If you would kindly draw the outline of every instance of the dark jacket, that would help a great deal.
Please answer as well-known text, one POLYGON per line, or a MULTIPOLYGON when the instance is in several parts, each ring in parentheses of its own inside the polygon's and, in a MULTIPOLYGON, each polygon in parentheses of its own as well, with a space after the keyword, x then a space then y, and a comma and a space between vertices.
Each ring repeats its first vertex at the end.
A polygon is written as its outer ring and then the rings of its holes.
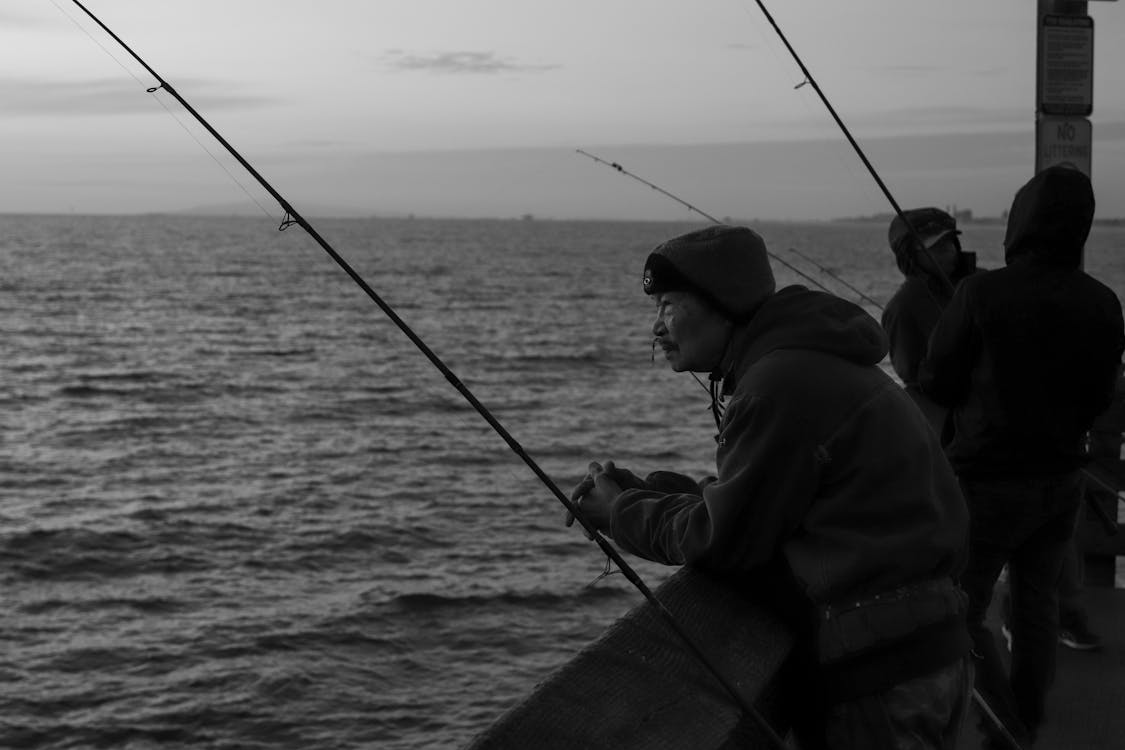
POLYGON ((827 294, 790 286, 769 298, 748 324, 737 330, 722 370, 724 392, 730 397, 718 438, 717 479, 699 490, 674 492, 648 484, 625 490, 613 502, 610 534, 622 548, 641 557, 670 564, 694 564, 730 577, 750 576, 770 565, 784 568, 810 608, 842 602, 854 602, 916 582, 940 579, 960 571, 966 551, 967 511, 955 477, 933 432, 903 390, 877 366, 886 353, 886 339, 878 323, 858 306, 827 294))
MULTIPOLYGON (((961 253, 960 263, 949 284, 913 264, 905 264, 909 268, 904 281, 887 304, 881 316, 881 323, 887 334, 892 367, 907 388, 917 387, 918 368, 926 353, 929 337, 944 309, 952 299, 953 289, 966 277, 977 272, 974 253, 961 253)), ((899 268, 904 268, 904 261, 896 252, 899 268)))
POLYGON ((953 410, 955 434, 946 451, 959 475, 968 478, 995 478, 1066 473, 1087 461, 1086 434, 1096 417, 1110 406, 1125 344, 1121 305, 1112 290, 1080 270, 1081 255, 1092 221, 1094 202, 1088 179, 1075 170, 1058 167, 1042 171, 1018 192, 1010 210, 1005 245, 1006 268, 975 275, 962 282, 934 331, 919 376, 924 394, 953 410))

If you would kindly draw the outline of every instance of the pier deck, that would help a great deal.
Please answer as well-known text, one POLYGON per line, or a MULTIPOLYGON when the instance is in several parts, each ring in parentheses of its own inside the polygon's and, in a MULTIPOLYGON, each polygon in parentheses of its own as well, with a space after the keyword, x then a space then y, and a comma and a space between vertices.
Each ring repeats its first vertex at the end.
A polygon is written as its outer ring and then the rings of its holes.
MULTIPOLYGON (((1033 750, 1115 750, 1125 747, 1125 588, 1089 587, 1084 592, 1084 598, 1092 629, 1102 637, 1104 644, 1100 651, 1081 652, 1059 645, 1057 675, 1055 685, 1048 698, 1048 719, 1033 750)), ((962 749, 975 750, 981 746, 981 737, 976 728, 975 712, 963 734, 962 749)), ((999 620, 994 611, 990 619, 999 638, 999 620)))

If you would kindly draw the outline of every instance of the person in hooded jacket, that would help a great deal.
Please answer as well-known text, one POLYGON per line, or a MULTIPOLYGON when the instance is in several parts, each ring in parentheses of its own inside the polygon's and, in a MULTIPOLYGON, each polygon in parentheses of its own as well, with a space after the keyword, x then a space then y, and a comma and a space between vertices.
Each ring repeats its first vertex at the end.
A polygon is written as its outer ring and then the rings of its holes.
POLYGON ((808 670, 793 703, 803 713, 797 729, 803 748, 897 747, 906 736, 923 742, 910 747, 954 748, 969 696, 970 672, 963 595, 952 581, 966 560, 967 508, 938 439, 907 395, 878 365, 888 348, 879 323, 852 302, 798 286, 776 289, 764 242, 746 227, 716 226, 678 236, 656 247, 645 263, 644 291, 656 299, 655 339, 673 370, 710 373, 717 426, 717 476, 699 480, 664 470, 642 477, 609 463, 594 462, 571 495, 584 519, 632 554, 668 565, 692 565, 777 606, 799 637, 795 660, 808 670))
POLYGON ((1111 405, 1125 342, 1121 305, 1113 291, 1081 270, 1082 253, 1094 213, 1094 196, 1089 179, 1078 170, 1057 165, 1039 172, 1014 195, 1004 242, 1006 267, 972 276, 961 283, 932 334, 918 380, 926 396, 953 410, 954 433, 946 452, 958 474, 971 514, 970 557, 960 582, 969 597, 968 623, 979 658, 977 686, 984 695, 1002 701, 1013 700, 1021 723, 1018 739, 1033 741, 1046 715, 1046 696, 1054 676, 1059 613, 1057 586, 1063 554, 1073 531, 1083 492, 1081 468, 1088 460, 1088 433, 1096 417, 1111 405), (1012 649, 1010 678, 1005 679, 994 637, 984 623, 997 575, 1007 562, 1012 596, 1012 649))
POLYGON ((893 219, 888 230, 888 241, 904 280, 884 309, 880 320, 887 334, 891 365, 906 389, 930 420, 936 431, 948 438, 946 421, 947 411, 924 396, 918 386, 918 368, 926 352, 929 337, 942 312, 948 304, 958 283, 967 276, 977 272, 975 253, 963 251, 955 218, 945 211, 934 207, 909 209, 893 219))

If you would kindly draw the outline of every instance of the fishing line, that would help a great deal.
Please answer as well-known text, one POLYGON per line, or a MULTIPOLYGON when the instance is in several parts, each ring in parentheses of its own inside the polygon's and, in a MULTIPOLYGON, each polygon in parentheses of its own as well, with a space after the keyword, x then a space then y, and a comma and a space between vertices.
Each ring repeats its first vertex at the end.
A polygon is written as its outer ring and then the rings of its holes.
MULTIPOLYGON (((276 219, 218 157, 167 105, 156 93, 159 87, 155 88, 146 87, 146 91, 165 111, 226 174, 231 181, 259 208, 266 217, 276 219)), ((145 83, 127 66, 69 13, 54 0, 50 0, 59 12, 63 15, 95 44, 112 60, 140 85, 145 87, 145 83)))
POLYGON ((253 202, 266 217, 276 220, 276 216, 269 211, 230 170, 199 138, 167 105, 160 97, 156 96, 156 91, 148 91, 162 107, 200 147, 203 151, 209 155, 216 165, 223 170, 235 185, 239 187, 249 200, 253 202))
POLYGON ((819 270, 847 288, 880 310, 883 310, 883 306, 856 287, 828 268, 822 265, 812 258, 802 253, 795 248, 789 248, 789 250, 808 262, 816 266, 819 270))
POLYGON ((755 721, 776 748, 784 750, 787 745, 753 705, 740 694, 731 680, 724 676, 620 554, 583 515, 578 505, 569 499, 506 429, 461 381, 445 363, 398 314, 347 262, 292 205, 184 98, 127 44, 78 0, 71 0, 140 64, 160 84, 148 89, 150 93, 163 89, 177 101, 268 192, 285 212, 279 230, 296 224, 301 227, 369 297, 493 429, 574 517, 603 552, 641 593, 659 615, 734 700, 741 710, 755 721))

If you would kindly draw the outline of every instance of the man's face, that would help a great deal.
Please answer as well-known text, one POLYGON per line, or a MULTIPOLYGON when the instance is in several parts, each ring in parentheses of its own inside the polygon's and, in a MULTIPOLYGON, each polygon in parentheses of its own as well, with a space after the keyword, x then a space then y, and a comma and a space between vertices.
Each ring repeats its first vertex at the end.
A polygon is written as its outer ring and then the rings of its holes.
POLYGON ((929 247, 928 252, 919 252, 918 257, 918 262, 923 269, 932 275, 943 275, 947 278, 951 278, 957 268, 959 251, 954 235, 948 235, 929 247))
POLYGON ((657 306, 656 318, 652 330, 654 337, 674 371, 711 372, 719 366, 727 345, 731 323, 720 313, 691 292, 673 291, 654 295, 657 306))

